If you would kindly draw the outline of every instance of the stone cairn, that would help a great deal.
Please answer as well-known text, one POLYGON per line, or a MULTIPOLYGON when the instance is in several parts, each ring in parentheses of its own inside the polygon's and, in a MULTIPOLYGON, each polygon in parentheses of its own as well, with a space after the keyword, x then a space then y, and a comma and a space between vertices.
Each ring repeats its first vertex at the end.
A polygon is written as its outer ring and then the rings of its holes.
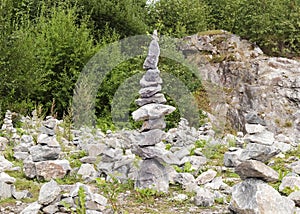
POLYGON ((12 112, 9 110, 8 109, 5 115, 4 122, 1 129, 8 134, 11 134, 11 139, 16 142, 19 140, 20 140, 20 136, 17 134, 17 130, 13 127, 12 116, 12 112))
POLYGON ((143 159, 136 180, 135 187, 140 189, 149 188, 164 192, 167 192, 169 187, 169 181, 168 174, 165 168, 163 161, 154 154, 156 150, 155 145, 161 142, 161 141, 165 136, 165 132, 161 131, 167 126, 164 120, 164 116, 173 112, 176 108, 163 104, 167 102, 164 96, 161 92, 161 88, 162 80, 160 76, 160 72, 157 67, 159 58, 160 50, 158 40, 157 31, 154 31, 151 42, 149 46, 149 51, 143 66, 146 72, 140 81, 141 88, 139 92, 140 98, 135 101, 141 107, 132 113, 133 119, 136 121, 144 121, 139 138, 140 140, 134 149, 134 153, 138 155, 143 159))
MULTIPOLYGON (((17 147, 15 155, 18 154, 20 159, 24 159, 24 172, 27 178, 32 178, 36 178, 35 177, 47 180, 49 180, 52 178, 62 178, 71 171, 71 168, 68 160, 60 160, 61 149, 60 145, 56 139, 55 130, 58 122, 54 117, 48 116, 42 125, 40 129, 40 133, 37 137, 37 144, 33 146, 32 138, 21 136, 24 142, 17 147)), ((17 156, 14 157, 18 158, 17 156)))

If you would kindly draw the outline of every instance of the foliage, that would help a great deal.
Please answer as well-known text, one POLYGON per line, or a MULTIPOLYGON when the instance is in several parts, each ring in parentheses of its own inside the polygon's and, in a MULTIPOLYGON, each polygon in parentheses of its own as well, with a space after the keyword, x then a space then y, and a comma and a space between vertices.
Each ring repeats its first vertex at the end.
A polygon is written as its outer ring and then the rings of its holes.
POLYGON ((294 56, 299 55, 300 48, 299 45, 300 39, 299 34, 300 24, 299 26, 300 6, 300 2, 293 0, 267 0, 263 1, 251 0, 222 0, 218 1, 208 0, 204 0, 211 7, 210 20, 210 27, 217 29, 224 29, 257 43, 263 49, 265 53, 273 55, 290 56, 294 56))
POLYGON ((80 186, 78 192, 78 199, 79 200, 75 201, 76 205, 76 213, 79 214, 84 214, 86 213, 86 209, 85 205, 86 199, 85 191, 83 187, 84 186, 80 186))
POLYGON ((205 3, 201 0, 167 0, 169 1, 163 0, 164 1, 159 1, 154 4, 149 4, 149 14, 150 16, 149 25, 158 29, 161 34, 166 35, 170 35, 179 38, 183 36, 196 33, 207 29, 207 14, 208 8, 205 3))

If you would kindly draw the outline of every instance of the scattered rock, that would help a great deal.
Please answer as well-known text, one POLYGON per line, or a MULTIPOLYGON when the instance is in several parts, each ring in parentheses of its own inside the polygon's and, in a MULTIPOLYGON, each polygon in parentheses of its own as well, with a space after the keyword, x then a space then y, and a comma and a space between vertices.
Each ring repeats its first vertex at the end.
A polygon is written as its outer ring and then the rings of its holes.
POLYGON ((247 160, 249 161, 245 161, 238 165, 235 169, 235 171, 243 180, 249 178, 255 178, 263 180, 267 182, 274 182, 278 181, 279 177, 279 174, 274 170, 263 163, 255 160, 247 160))
POLYGON ((53 180, 49 181, 51 182, 46 183, 41 187, 38 200, 39 204, 43 205, 47 205, 51 203, 55 200, 56 200, 59 195, 60 195, 61 189, 57 183, 53 180))
POLYGON ((233 185, 231 203, 230 201, 229 209, 235 213, 244 214, 254 213, 261 214, 269 213, 278 214, 293 214, 295 206, 294 202, 286 197, 281 196, 276 190, 264 182, 260 180, 254 179, 247 179, 244 181, 234 186, 233 185))

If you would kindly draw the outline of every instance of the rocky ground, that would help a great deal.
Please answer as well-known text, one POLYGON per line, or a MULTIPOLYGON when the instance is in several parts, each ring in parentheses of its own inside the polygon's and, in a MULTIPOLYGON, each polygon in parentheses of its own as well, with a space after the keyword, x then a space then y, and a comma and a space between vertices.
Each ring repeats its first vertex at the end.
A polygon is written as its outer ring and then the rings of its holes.
POLYGON ((139 137, 139 131, 124 131, 104 133, 96 129, 83 128, 79 130, 70 130, 66 123, 48 116, 43 122, 37 116, 22 118, 22 128, 13 128, 10 112, 7 112, 2 131, 0 165, 0 183, 1 213, 68 213, 72 210, 76 213, 228 213, 264 213, 294 213, 299 202, 300 186, 300 162, 298 158, 298 146, 293 142, 282 142, 275 140, 276 136, 266 128, 264 121, 254 113, 247 115, 246 134, 240 133, 236 136, 229 134, 222 138, 216 136, 209 122, 198 129, 189 126, 183 118, 177 128, 170 129, 166 134, 164 141, 155 145, 156 151, 150 155, 166 163, 169 179, 169 192, 164 192, 148 189, 135 189, 135 178, 142 160, 131 151, 139 137))

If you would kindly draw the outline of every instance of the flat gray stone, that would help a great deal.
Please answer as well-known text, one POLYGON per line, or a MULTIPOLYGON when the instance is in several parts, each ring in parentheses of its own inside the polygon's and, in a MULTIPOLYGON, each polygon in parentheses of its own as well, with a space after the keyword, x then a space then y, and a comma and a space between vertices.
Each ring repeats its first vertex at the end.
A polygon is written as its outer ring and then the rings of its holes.
POLYGON ((147 75, 144 75, 140 81, 140 85, 142 88, 149 87, 153 87, 151 86, 155 87, 159 85, 160 83, 161 85, 163 81, 162 81, 161 77, 158 76, 154 81, 147 81, 145 76, 147 75))
POLYGON ((261 162, 254 160, 248 160, 239 164, 235 169, 235 171, 243 180, 249 178, 255 178, 263 180, 267 182, 274 182, 278 181, 279 177, 279 174, 274 170, 268 166, 261 162))
POLYGON ((61 189, 59 185, 53 180, 49 181, 51 182, 46 183, 41 187, 38 200, 39 204, 43 205, 47 205, 51 203, 55 200, 56 200, 59 195, 60 195, 61 189))
POLYGON ((158 86, 153 86, 142 88, 139 90, 139 95, 140 93, 141 98, 148 98, 156 94, 157 93, 161 92, 162 88, 161 85, 156 85, 158 86))
POLYGON ((164 117, 161 118, 148 120, 144 121, 144 122, 141 129, 142 132, 155 129, 165 129, 166 127, 166 123, 164 119, 164 117))
POLYGON ((148 98, 139 98, 135 101, 138 106, 143 106, 147 104, 154 103, 163 104, 167 102, 167 101, 165 97, 162 93, 157 93, 152 96, 148 98))
POLYGON ((256 160, 264 162, 268 161, 270 159, 280 153, 280 150, 273 146, 269 146, 255 143, 248 143, 246 147, 242 152, 239 159, 242 161, 249 160, 256 160))
POLYGON ((160 142, 165 138, 166 134, 165 132, 159 129, 153 129, 155 130, 151 130, 144 132, 141 133, 136 136, 135 135, 135 139, 138 145, 141 146, 151 146, 156 144, 160 142))
POLYGON ((254 134, 249 134, 245 135, 244 140, 245 142, 252 143, 256 143, 265 145, 269 145, 271 146, 274 142, 275 141, 274 134, 271 132, 266 130, 260 133, 254 134))
POLYGON ((248 113, 245 117, 246 123, 253 124, 259 124, 263 126, 266 126, 266 122, 257 115, 256 113, 252 112, 250 113, 248 113))
POLYGON ((30 204, 23 210, 22 210, 20 214, 38 214, 40 209, 42 208, 42 204, 41 206, 38 202, 35 202, 30 204))
POLYGON ((245 128, 247 133, 250 134, 254 134, 264 132, 262 131, 266 130, 265 126, 263 126, 259 124, 245 124, 245 128))
POLYGON ((172 106, 162 104, 150 103, 152 104, 148 104, 141 107, 132 113, 133 118, 135 121, 152 120, 162 118, 162 117, 171 113, 176 110, 176 108, 172 106))
POLYGON ((211 181, 216 177, 217 173, 217 172, 211 169, 208 170, 202 173, 196 178, 196 182, 200 185, 206 184, 207 183, 211 181))
POLYGON ((235 213, 244 214, 256 213, 257 214, 264 214, 268 213, 277 214, 294 214, 295 207, 294 202, 286 197, 281 196, 275 189, 267 184, 261 180, 253 179, 247 179, 240 183, 233 186, 232 191, 232 196, 230 204, 229 209, 235 213))
POLYGON ((37 145, 35 146, 31 146, 33 147, 29 148, 30 153, 32 156, 32 160, 35 162, 51 160, 55 160, 58 159, 59 155, 61 151, 61 149, 59 148, 54 148, 46 146, 37 145))

